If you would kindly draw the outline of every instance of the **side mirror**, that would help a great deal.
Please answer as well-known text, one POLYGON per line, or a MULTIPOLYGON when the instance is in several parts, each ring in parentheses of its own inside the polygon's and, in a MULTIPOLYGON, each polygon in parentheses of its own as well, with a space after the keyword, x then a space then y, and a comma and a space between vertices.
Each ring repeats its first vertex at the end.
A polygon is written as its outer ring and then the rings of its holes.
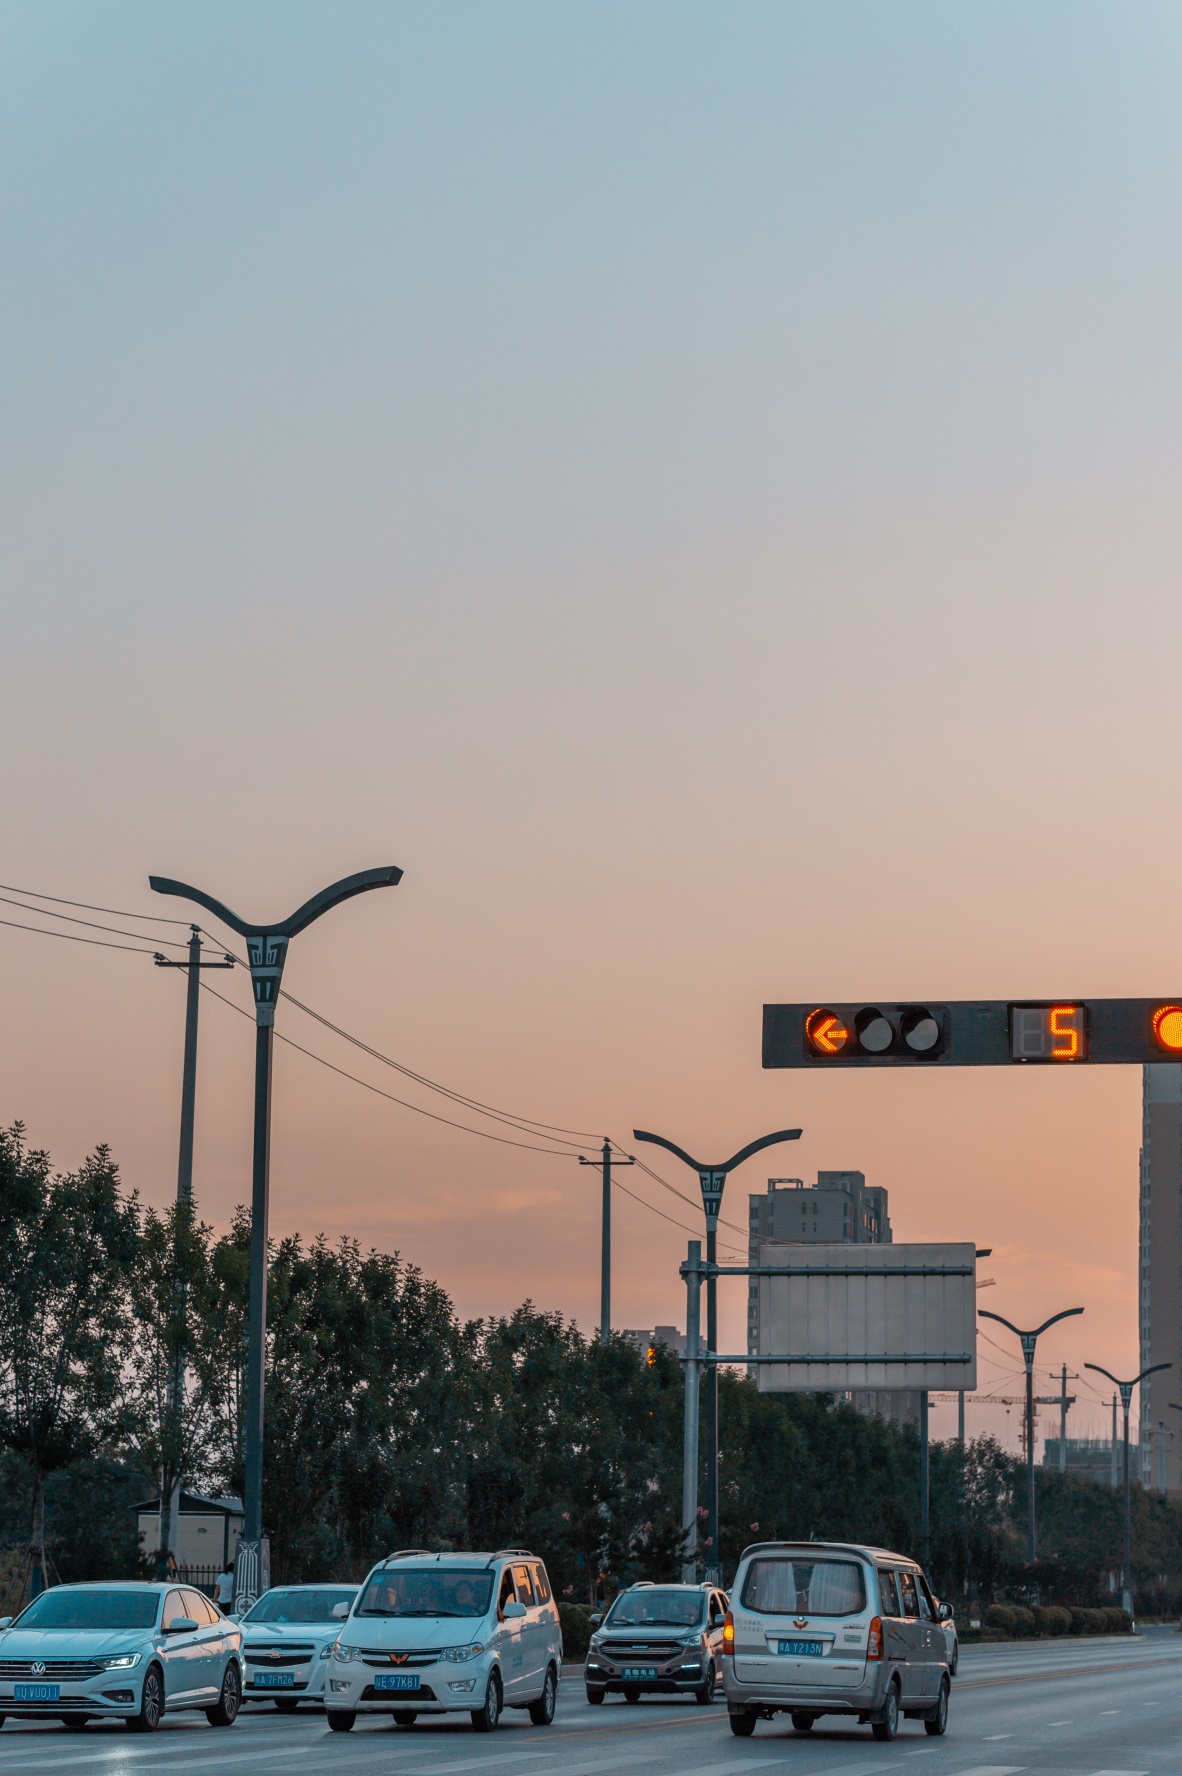
POLYGON ((941 1603, 938 1607, 938 1619, 941 1621, 951 1620, 953 1616, 953 1609, 951 1605, 947 1603, 941 1603))
POLYGON ((13 1618, 10 1616, 0 1617, 0 1632, 11 1625, 13 1618))
POLYGON ((589 1617, 589 1623, 591 1627, 596 1628, 603 1622, 603 1616, 601 1612, 592 1612, 589 1617))
POLYGON ((506 1620, 522 1618, 527 1614, 526 1607, 515 1598, 504 1603, 502 1614, 506 1620))
POLYGON ((163 1632, 173 1634, 193 1632, 197 1630, 198 1624, 194 1619, 187 1617, 176 1617, 164 1626, 163 1632))
POLYGON ((350 1605, 346 1602, 339 1602, 333 1607, 332 1614, 333 1619, 343 1620, 348 1617, 350 1610, 350 1605))

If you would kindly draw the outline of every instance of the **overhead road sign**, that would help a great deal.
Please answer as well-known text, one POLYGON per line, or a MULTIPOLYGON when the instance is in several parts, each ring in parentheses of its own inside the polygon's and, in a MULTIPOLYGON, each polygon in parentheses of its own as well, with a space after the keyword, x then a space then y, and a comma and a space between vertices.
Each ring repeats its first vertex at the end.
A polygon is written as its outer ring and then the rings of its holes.
POLYGON ((763 1022, 763 1068, 837 1068, 880 1065, 903 1066, 1142 1064, 1182 1059, 1182 998, 1084 999, 936 1002, 816 1002, 787 1005, 765 1004, 763 1022))

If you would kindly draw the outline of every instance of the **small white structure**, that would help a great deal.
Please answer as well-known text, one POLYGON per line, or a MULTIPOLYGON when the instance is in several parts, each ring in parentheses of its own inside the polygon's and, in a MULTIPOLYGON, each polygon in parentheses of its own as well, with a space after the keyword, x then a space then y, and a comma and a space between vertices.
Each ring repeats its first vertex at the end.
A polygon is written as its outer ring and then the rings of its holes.
MULTIPOLYGON (((173 1553, 180 1568, 219 1571, 235 1558, 244 1519, 242 1500, 232 1496, 212 1498, 181 1490, 179 1520, 173 1535, 173 1553)), ((160 1546, 160 1502, 157 1498, 134 1507, 142 1549, 145 1555, 155 1554, 160 1546)))
POLYGON ((760 1391, 844 1392, 851 1389, 973 1389, 976 1385, 975 1246, 971 1243, 933 1244, 812 1245, 766 1240, 759 1243, 758 1265, 788 1268, 791 1274, 757 1277, 758 1354, 792 1356, 792 1363, 763 1362, 753 1366, 760 1391))

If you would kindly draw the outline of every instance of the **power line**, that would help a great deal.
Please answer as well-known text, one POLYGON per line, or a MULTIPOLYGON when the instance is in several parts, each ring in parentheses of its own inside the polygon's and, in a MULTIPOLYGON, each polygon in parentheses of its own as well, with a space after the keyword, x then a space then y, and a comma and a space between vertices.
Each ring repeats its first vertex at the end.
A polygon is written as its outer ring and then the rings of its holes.
POLYGON ((108 941, 84 937, 79 935, 49 930, 0 918, 0 925, 64 940, 117 950, 130 951, 151 956, 155 953, 152 949, 132 945, 112 943, 108 941))
POLYGON ((6 884, 0 884, 0 888, 8 893, 21 894, 35 900, 46 900, 62 905, 67 905, 84 910, 92 910, 153 923, 169 923, 187 927, 191 921, 154 914, 147 915, 78 902, 62 897, 52 896, 6 884))
MULTIPOLYGON (((647 1175, 680 1200, 695 1208, 700 1206, 699 1202, 677 1189, 643 1161, 628 1153, 617 1143, 613 1143, 625 1157, 634 1158, 635 1162, 647 1175)), ((719 1225, 724 1226, 743 1237, 747 1236, 748 1230, 725 1220, 719 1216, 719 1225)))
MULTIPOLYGON (((99 929, 118 935, 142 939, 145 935, 138 932, 109 927, 93 921, 82 920, 73 916, 33 905, 25 901, 13 899, 5 894, 0 894, 0 903, 6 904, 60 920, 85 926, 91 929, 99 929)), ((183 949, 187 946, 183 940, 172 940, 156 937, 156 942, 183 949)))

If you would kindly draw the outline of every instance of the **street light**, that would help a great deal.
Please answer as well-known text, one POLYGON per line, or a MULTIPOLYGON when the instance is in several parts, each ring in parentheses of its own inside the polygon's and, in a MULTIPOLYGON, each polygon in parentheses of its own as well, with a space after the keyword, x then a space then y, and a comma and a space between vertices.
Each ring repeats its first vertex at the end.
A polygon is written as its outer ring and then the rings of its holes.
POLYGON ((1039 1336, 1060 1320, 1084 1313, 1082 1306, 1058 1312, 1033 1331, 1024 1331, 1000 1315, 989 1310, 978 1310, 978 1315, 999 1322, 1020 1338, 1025 1363, 1026 1379, 1026 1426, 1028 1525, 1028 1565, 1033 1568, 1036 1556, 1035 1496, 1034 1481, 1034 1429, 1033 1366, 1036 1342, 1039 1336))
MULTIPOLYGON (((745 1146, 723 1165, 704 1165, 675 1144, 661 1136, 634 1129, 633 1139, 662 1146, 698 1174, 706 1220, 707 1238, 707 1380, 706 1395, 707 1529, 710 1552, 703 1574, 707 1583, 722 1583, 719 1550, 719 1491, 718 1386, 717 1363, 711 1360, 718 1348, 717 1332, 716 1253, 716 1237, 723 1192, 728 1174, 755 1153, 774 1144, 801 1138, 801 1128, 769 1134, 745 1146)), ((687 1357, 697 1357, 689 1348, 687 1327, 687 1357)))
POLYGON ((1085 1367, 1101 1374, 1111 1381, 1119 1390, 1123 1411, 1124 1545, 1123 1550, 1123 1606, 1131 1614, 1133 1610, 1129 1441, 1130 1406, 1133 1389, 1151 1374, 1172 1368, 1172 1363, 1163 1362, 1144 1369, 1130 1381, 1122 1381, 1101 1366, 1086 1362, 1085 1367))
POLYGON ((274 1017, 288 942, 322 914, 345 899, 373 888, 396 885, 404 873, 397 866, 360 871, 329 886, 299 907, 288 919, 267 924, 250 924, 206 892, 169 878, 149 876, 151 889, 197 902, 246 940, 256 1011, 256 1028, 251 1231, 245 1413, 245 1483, 243 1536, 239 1545, 235 1587, 235 1606, 248 1608, 269 1585, 269 1550, 262 1534, 262 1489, 271 1082, 274 1017))

